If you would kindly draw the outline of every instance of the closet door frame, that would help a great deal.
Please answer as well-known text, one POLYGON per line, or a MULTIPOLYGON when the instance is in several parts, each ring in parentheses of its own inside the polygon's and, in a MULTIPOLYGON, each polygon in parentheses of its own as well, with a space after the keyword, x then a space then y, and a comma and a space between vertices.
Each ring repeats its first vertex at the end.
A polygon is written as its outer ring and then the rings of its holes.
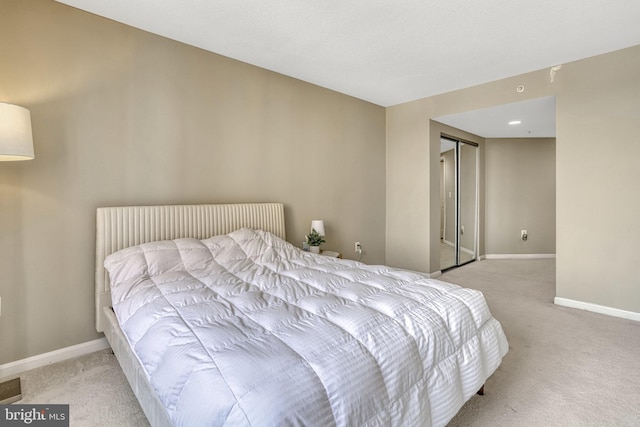
POLYGON ((478 259, 479 237, 479 150, 479 144, 442 133, 441 138, 455 143, 454 156, 454 164, 455 170, 454 174, 455 202, 455 242, 455 264, 442 269, 442 271, 452 268, 458 267, 474 261, 478 259), (461 193, 460 189, 461 177, 461 147, 462 143, 475 148, 475 184, 474 188, 475 196, 475 205, 473 209, 474 215, 474 231, 473 242, 474 250, 473 259, 460 263, 461 237, 461 211, 460 207, 461 201, 461 193))

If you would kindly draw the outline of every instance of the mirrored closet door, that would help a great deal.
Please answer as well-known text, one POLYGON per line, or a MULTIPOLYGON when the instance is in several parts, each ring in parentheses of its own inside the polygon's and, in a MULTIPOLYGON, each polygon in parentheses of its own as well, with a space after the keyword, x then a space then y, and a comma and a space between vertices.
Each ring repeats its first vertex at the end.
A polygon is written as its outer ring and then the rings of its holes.
POLYGON ((441 202, 440 269, 444 270, 465 264, 476 259, 478 242, 478 148, 477 144, 448 137, 441 136, 441 156, 440 160, 441 170, 441 202))

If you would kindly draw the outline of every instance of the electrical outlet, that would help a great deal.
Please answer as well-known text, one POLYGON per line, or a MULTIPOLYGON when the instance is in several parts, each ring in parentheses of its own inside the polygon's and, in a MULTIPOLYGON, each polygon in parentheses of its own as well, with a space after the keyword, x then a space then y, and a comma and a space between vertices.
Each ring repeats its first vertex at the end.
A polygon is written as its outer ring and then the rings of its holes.
POLYGON ((521 238, 524 242, 525 241, 528 239, 528 234, 527 230, 521 230, 521 238))
POLYGON ((355 246, 355 252, 361 254, 362 252, 362 247, 360 243, 361 242, 355 242, 354 248, 355 246))

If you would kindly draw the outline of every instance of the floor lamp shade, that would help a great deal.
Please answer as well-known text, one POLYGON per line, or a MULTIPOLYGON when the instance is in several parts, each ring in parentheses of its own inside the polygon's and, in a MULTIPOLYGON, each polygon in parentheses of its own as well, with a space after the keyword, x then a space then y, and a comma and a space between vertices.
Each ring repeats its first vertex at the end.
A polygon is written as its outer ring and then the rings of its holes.
POLYGON ((34 158, 34 153, 31 124, 30 113, 26 108, 6 103, 0 103, 0 161, 30 160, 34 158))

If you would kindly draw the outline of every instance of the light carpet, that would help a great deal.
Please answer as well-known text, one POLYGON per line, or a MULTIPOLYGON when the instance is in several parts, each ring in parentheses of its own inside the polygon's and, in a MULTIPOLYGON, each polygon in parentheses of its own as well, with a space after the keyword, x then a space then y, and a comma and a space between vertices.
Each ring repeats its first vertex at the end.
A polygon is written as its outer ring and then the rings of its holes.
POLYGON ((561 307, 553 304, 555 293, 555 260, 489 260, 473 263, 440 276, 442 280, 481 290, 485 295, 493 315, 500 321, 508 339, 510 349, 496 373, 486 382, 485 396, 474 396, 448 425, 453 426, 639 426, 640 420, 640 323, 570 308, 561 307))
MULTIPOLYGON (((484 396, 473 396, 448 425, 458 426, 640 426, 640 323, 554 305, 555 285, 555 260, 540 260, 487 260, 473 263, 446 273, 438 279, 483 291, 494 316, 500 321, 509 341, 510 349, 496 373, 487 381, 484 396)), ((107 349, 74 359, 22 373, 23 403, 69 403, 71 426, 144 426, 148 424, 115 358, 107 349)))

